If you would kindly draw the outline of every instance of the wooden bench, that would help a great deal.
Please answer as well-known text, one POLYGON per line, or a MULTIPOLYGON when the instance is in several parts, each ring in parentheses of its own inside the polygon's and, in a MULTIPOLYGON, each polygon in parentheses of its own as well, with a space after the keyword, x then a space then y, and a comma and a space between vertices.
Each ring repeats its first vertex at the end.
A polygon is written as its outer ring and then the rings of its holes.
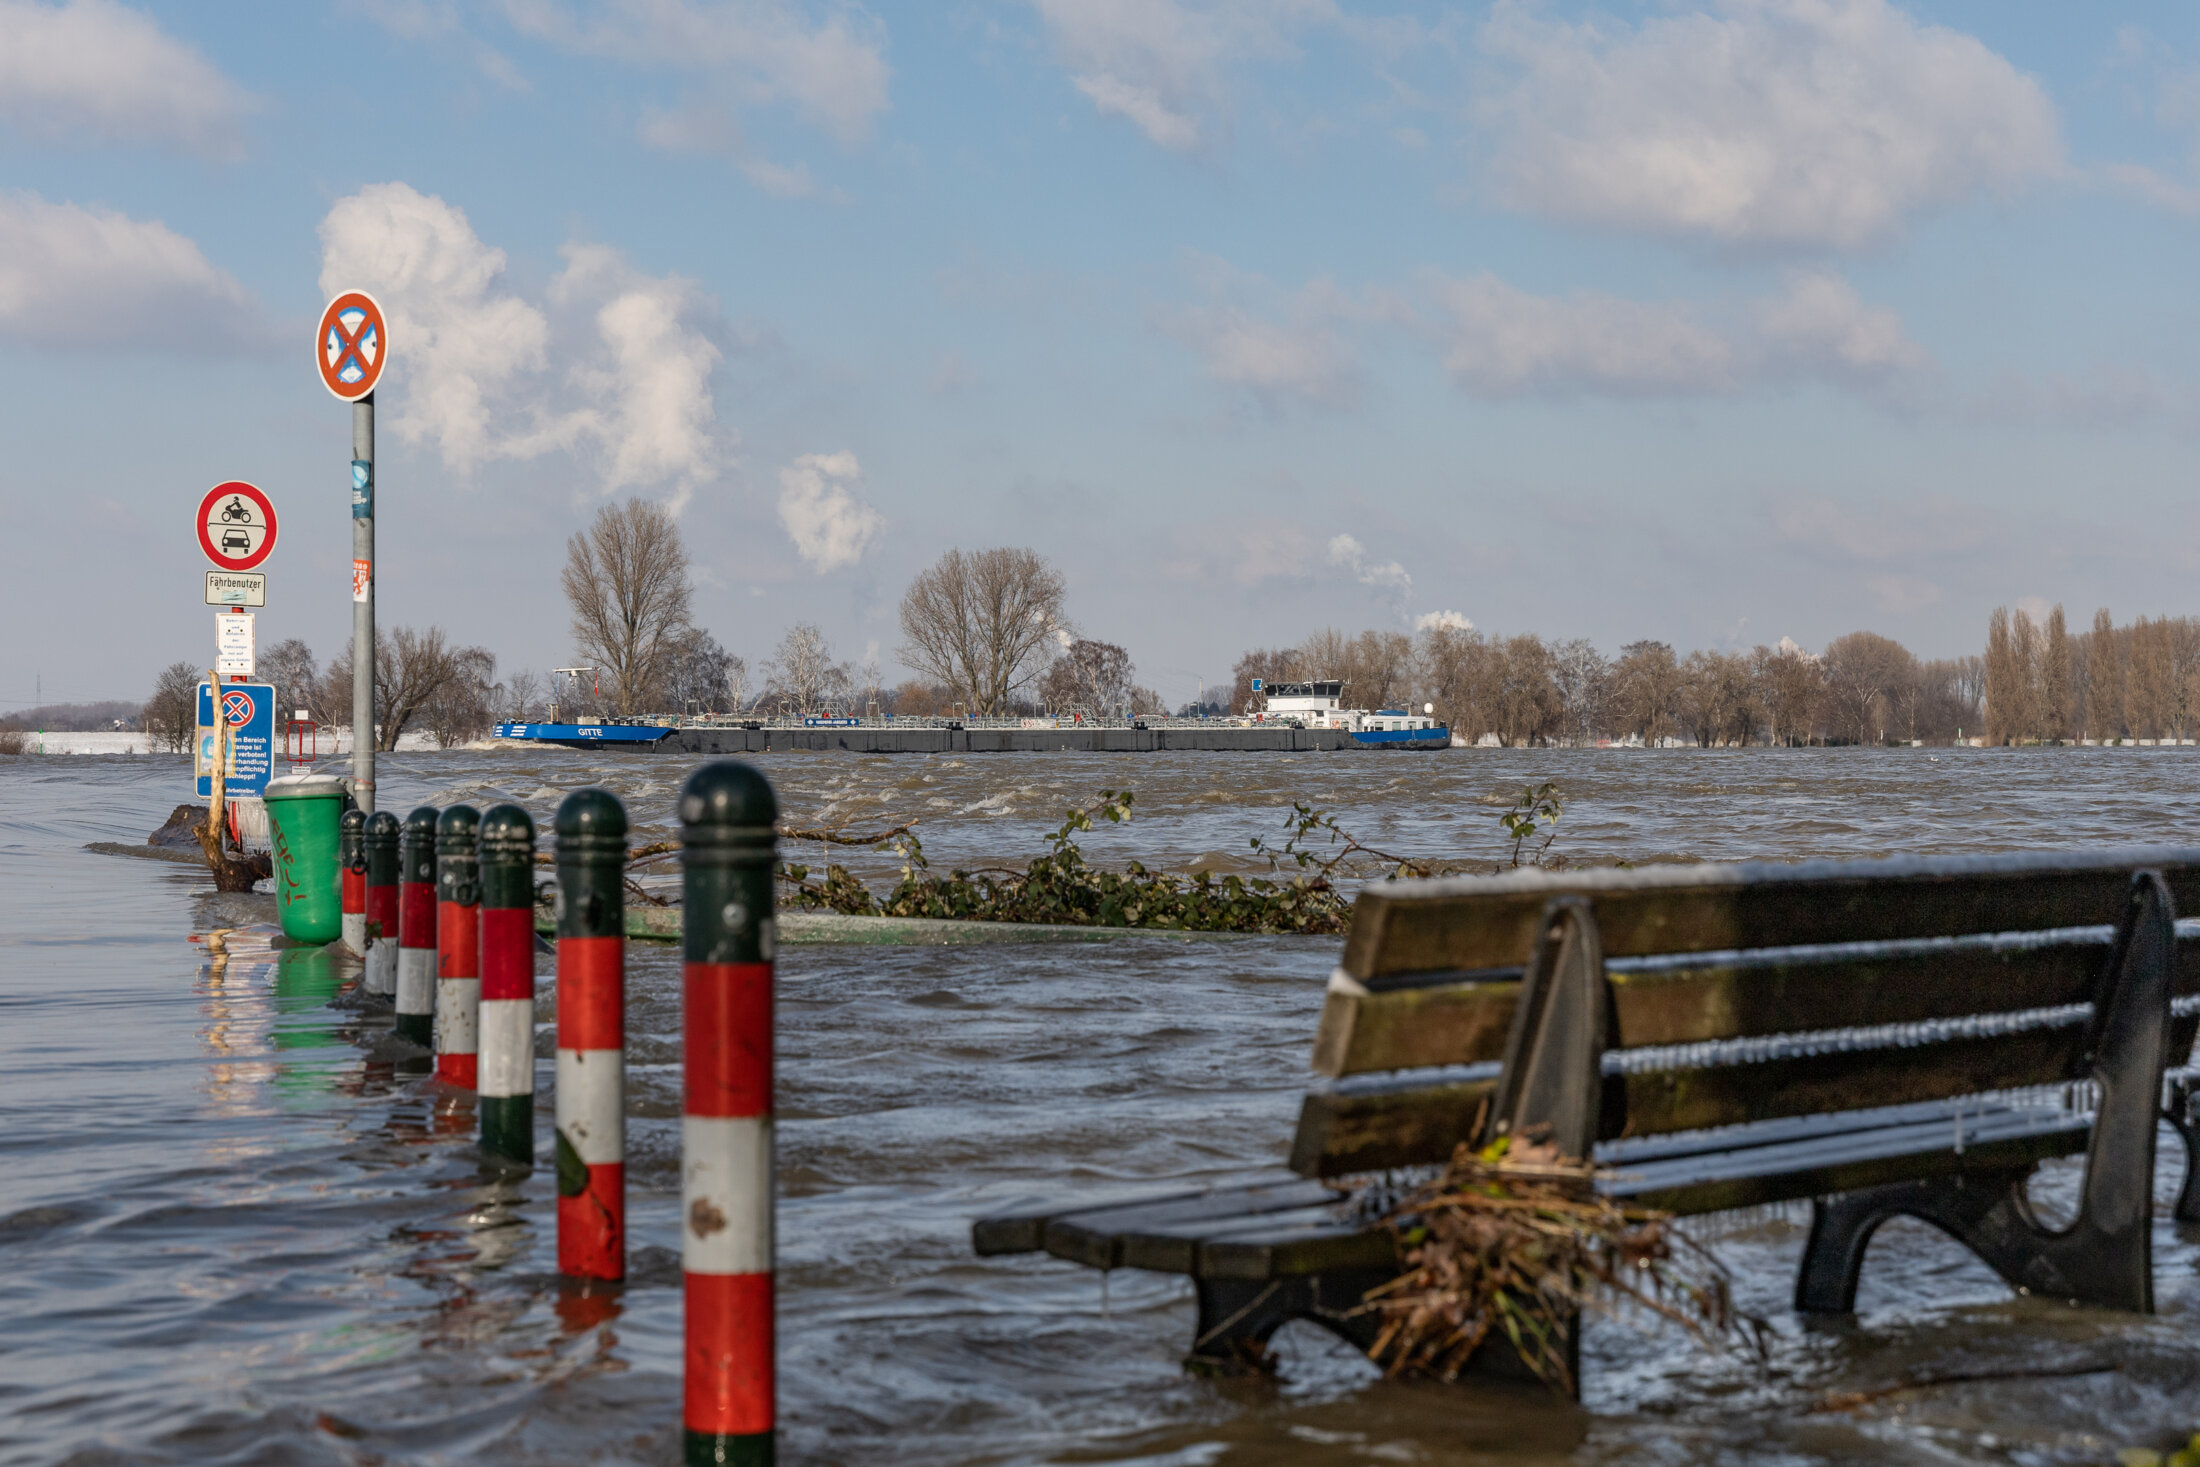
MULTIPOLYGON (((2200 911, 2200 848, 1542 873, 1385 884, 1363 891, 1322 1011, 1312 1065, 1326 1080, 1305 1097, 1288 1166, 1215 1185, 1017 1210, 975 1223, 977 1253, 1042 1252, 1099 1269, 1138 1268, 1190 1275, 1199 1301, 1191 1365, 1230 1369, 1290 1319, 1310 1319, 1365 1348, 1379 1320, 1356 1306, 1400 1269, 1392 1234, 1372 1220, 1381 1187, 1348 1189, 1344 1180, 1426 1175, 1462 1142, 1532 1129, 1613 1169, 1599 1186, 1644 1205, 1687 1215, 1810 1198, 1814 1217, 1794 1297, 1801 1312, 1850 1312, 1871 1233, 1898 1213, 1926 1219, 1958 1238, 2017 1289, 2094 1306, 2150 1313, 2155 1125, 2166 1116, 2188 1149, 2177 1218, 2200 1222, 2200 1142, 2186 1069, 2200 998, 2200 931, 2177 932, 2176 908, 2200 911), (2088 1152, 2077 1222, 2061 1232, 2044 1227, 2025 1200, 2026 1180, 2043 1159, 2088 1152)), ((1486 1348, 1486 1369, 1518 1368, 1486 1348)))

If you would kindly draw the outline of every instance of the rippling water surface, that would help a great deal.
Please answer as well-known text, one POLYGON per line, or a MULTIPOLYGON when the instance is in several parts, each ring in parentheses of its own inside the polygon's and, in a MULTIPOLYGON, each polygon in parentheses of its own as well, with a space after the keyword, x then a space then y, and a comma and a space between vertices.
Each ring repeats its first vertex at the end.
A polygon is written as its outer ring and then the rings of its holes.
MULTIPOLYGON (((1266 938, 1187 943, 1134 937, 1102 946, 947 949, 788 947, 780 955, 782 1446, 789 1461, 1026 1463, 2093 1462, 2200 1425, 2200 1233, 2157 1224, 2158 1317, 2129 1318, 2012 1299, 1987 1270, 1922 1226, 1891 1225, 1874 1245, 1855 1323, 1807 1331, 1786 1313, 1801 1214, 1706 1219, 1746 1298, 1778 1325, 1769 1370, 1609 1323, 1589 1331, 1586 1401, 1392 1383, 1307 1326, 1285 1330, 1281 1382, 1210 1382, 1181 1374, 1192 1309, 1181 1280, 969 1253, 973 1215, 1061 1191, 1219 1176, 1280 1158, 1292 1129, 1333 940, 1266 938)), ((466 1103, 392 1067, 380 1020, 328 1006, 347 969, 273 940, 271 898, 213 898, 194 869, 85 852, 87 841, 140 841, 187 792, 180 760, 0 757, 0 1463, 674 1462, 678 1456, 677 955, 639 944, 630 958, 632 1283, 614 1300, 565 1294, 555 1277, 551 1177, 484 1173, 466 1103)), ((1138 819, 1085 840, 1093 860, 1251 871, 1247 837, 1276 831, 1292 800, 1313 802, 1383 849, 1477 861, 1502 856, 1495 814, 1525 781, 1557 778, 1568 798, 1559 850, 1585 860, 1854 855, 2200 839, 2200 750, 1498 752, 1436 754, 762 758, 792 821, 872 828, 915 817, 937 865, 1022 861, 1069 805, 1106 786, 1136 789, 1138 819)), ((545 818, 568 788, 601 781, 624 795, 645 839, 670 833, 671 797, 690 766, 669 758, 519 750, 384 757, 384 806, 518 799, 545 818)), ((538 1152, 547 1152, 553 990, 538 1005, 538 1152)), ((2171 1196, 2181 1159, 2165 1149, 2157 1195, 2171 1196)))

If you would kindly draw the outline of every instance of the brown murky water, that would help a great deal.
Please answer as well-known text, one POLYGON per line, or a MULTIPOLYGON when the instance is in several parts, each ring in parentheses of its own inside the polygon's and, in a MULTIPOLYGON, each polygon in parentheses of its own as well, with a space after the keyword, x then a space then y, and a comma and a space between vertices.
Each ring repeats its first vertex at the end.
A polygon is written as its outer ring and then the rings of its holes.
MULTIPOLYGON (((1216 1176, 1279 1158, 1291 1132, 1333 941, 1277 938, 1188 943, 1133 938, 1106 945, 973 950, 788 947, 780 961, 782 1444, 788 1461, 1145 1464, 2093 1462, 2200 1427, 2200 1235, 2157 1227, 2158 1317, 2126 1318, 2013 1299, 1984 1268, 1923 1227, 1889 1227, 1874 1246, 1857 1321, 1811 1331, 1786 1314, 1800 1215, 1710 1219, 1746 1299, 1779 1327, 1769 1371, 1610 1323, 1589 1332, 1586 1401, 1389 1383, 1315 1330, 1287 1329, 1281 1383, 1207 1383, 1178 1371, 1192 1310, 1181 1280, 969 1253, 973 1215, 1061 1190, 1216 1176)), ((319 953, 273 946, 268 898, 210 898, 195 871, 83 852, 85 841, 138 841, 185 793, 181 763, 140 759, 0 758, 0 1463, 672 1462, 679 1451, 676 956, 638 945, 632 960, 630 1177, 636 1277, 612 1308, 559 1291, 548 1174, 498 1180, 476 1163, 467 1111, 377 1057, 383 1024, 326 1005, 341 974, 319 953)), ((936 863, 1022 860, 1068 804, 1103 786, 1136 788, 1139 819, 1086 840, 1092 858, 1246 869, 1247 836, 1275 831, 1293 798, 1330 808, 1364 839, 1393 850, 1495 860, 1498 810, 1524 780, 1556 777, 1570 798, 1560 850, 1598 859, 1880 853, 2200 839, 2200 764, 2193 751, 1760 751, 1267 755, 765 758, 792 818, 867 826, 919 815, 936 863)), ((566 789, 601 779, 623 794, 647 835, 665 828, 684 764, 645 756, 506 751, 398 756, 383 766, 386 806, 518 798, 545 817, 566 789)), ((551 990, 543 987, 540 1092, 549 1096, 551 990)), ((2157 1195, 2170 1196, 2179 1159, 2165 1150, 2157 1195)))

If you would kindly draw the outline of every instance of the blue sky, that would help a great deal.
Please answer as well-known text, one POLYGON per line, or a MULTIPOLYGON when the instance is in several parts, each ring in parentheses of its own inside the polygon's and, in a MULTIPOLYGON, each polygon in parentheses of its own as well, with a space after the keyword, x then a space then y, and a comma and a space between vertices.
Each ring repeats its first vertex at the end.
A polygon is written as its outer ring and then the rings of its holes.
POLYGON ((1844 0, 1646 6, 1330 4, 1330 0, 1052 0, 874 5, 656 0, 167 5, 0 3, 0 490, 13 514, 0 562, 36 635, 0 645, 0 701, 142 696, 160 665, 209 654, 191 509, 217 480, 257 482, 285 517, 260 637, 304 636, 325 659, 348 637, 348 411, 322 390, 309 358, 313 318, 337 288, 373 289, 393 317, 392 364, 379 396, 382 618, 440 626, 520 669, 564 660, 563 543, 607 499, 636 493, 677 504, 697 562, 697 619, 755 666, 795 619, 820 623, 843 658, 894 661, 897 599, 912 573, 952 545, 1030 544, 1064 566, 1079 630, 1129 646, 1143 679, 1180 701, 1249 646, 1450 614, 1489 630, 1719 647, 1879 630, 1930 656, 1976 651, 1993 605, 2193 613, 2200 538, 2200 12, 2188 6, 1890 5, 1844 0))

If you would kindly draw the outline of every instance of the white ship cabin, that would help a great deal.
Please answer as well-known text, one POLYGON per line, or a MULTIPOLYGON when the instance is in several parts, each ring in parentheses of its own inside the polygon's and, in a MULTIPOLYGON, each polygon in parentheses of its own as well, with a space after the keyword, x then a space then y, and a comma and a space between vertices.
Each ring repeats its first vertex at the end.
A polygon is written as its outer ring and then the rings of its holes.
POLYGON ((1368 710, 1343 708, 1343 680, 1319 680, 1304 682, 1268 684, 1264 690, 1266 719, 1299 723, 1308 728, 1340 729, 1355 732, 1386 732, 1432 729, 1438 726, 1433 718, 1401 709, 1368 710))

